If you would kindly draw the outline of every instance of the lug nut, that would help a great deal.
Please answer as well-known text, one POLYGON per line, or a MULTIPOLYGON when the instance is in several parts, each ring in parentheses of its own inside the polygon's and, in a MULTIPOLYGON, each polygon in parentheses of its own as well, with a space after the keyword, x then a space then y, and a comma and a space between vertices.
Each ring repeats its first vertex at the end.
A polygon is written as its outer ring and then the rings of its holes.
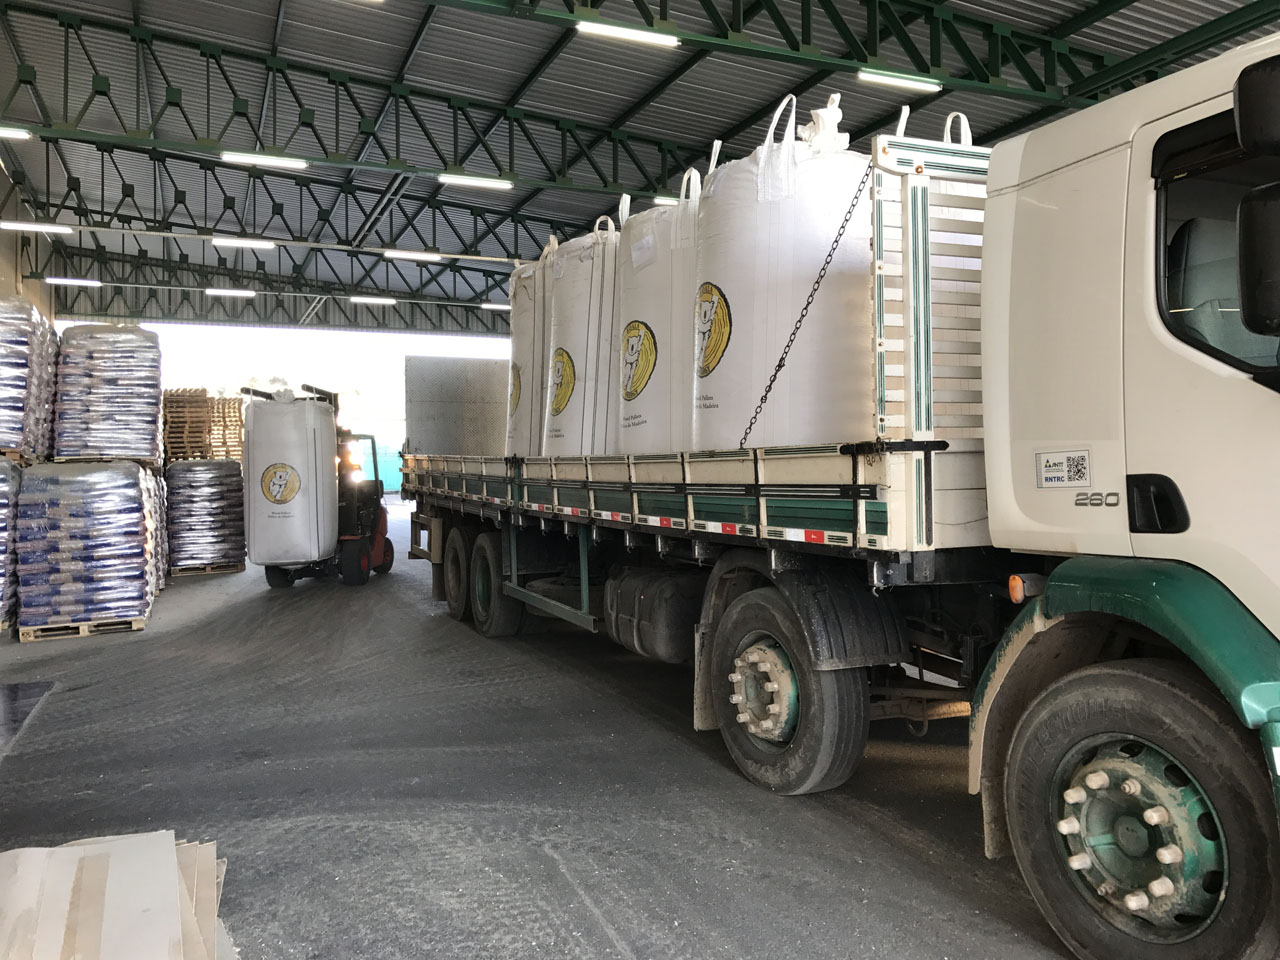
POLYGON ((753 734, 759 734, 760 730, 760 726, 755 723, 748 723, 748 731, 753 734))
POLYGON ((778 683, 774 681, 769 681, 764 684, 764 688, 766 692, 777 692, 780 688, 778 683))
POLYGON ((1110 784, 1110 780, 1107 774, 1101 771, 1095 771, 1088 774, 1085 779, 1085 783, 1088 788, 1095 790, 1102 790, 1108 788, 1110 784))
POLYGON ((1131 796, 1138 796, 1141 792, 1142 788, 1140 782, 1133 778, 1127 778, 1121 785, 1121 789, 1124 794, 1131 796))
POLYGON ((781 711, 781 707, 777 704, 772 703, 767 706, 768 713, 773 714, 779 714, 781 711))
POLYGON ((769 673, 772 668, 768 663, 764 662, 757 663, 757 670, 762 673, 769 673))
POLYGON ((1086 853, 1079 853, 1068 858, 1068 866, 1074 871, 1081 871, 1089 868, 1092 862, 1090 856, 1086 853))
POLYGON ((1064 801, 1068 804, 1077 805, 1085 802, 1088 796, 1087 792, 1084 788, 1078 787, 1073 787, 1064 791, 1064 801))
POLYGON ((1115 888, 1113 884, 1109 882, 1104 882, 1095 889, 1099 896, 1106 897, 1111 897, 1115 892, 1115 888))
POLYGON ((1175 892, 1175 884, 1167 877, 1161 876, 1147 885, 1151 896, 1158 898, 1170 896, 1175 892))
POLYGON ((757 663, 760 659, 760 654, 755 651, 750 651, 745 656, 746 663, 757 663))
POLYGON ((1168 823, 1170 818, 1167 810, 1162 806, 1154 806, 1144 811, 1143 815, 1143 819, 1148 825, 1155 826, 1160 826, 1168 823))
POLYGON ((1124 898, 1125 907, 1131 912, 1136 912, 1144 910, 1150 906, 1150 902, 1146 893, 1139 891, 1127 894, 1124 898))
POLYGON ((749 723, 751 719, 750 714, 743 712, 745 713, 738 713, 736 717, 737 722, 741 724, 749 723))
POLYGON ((740 704, 744 702, 745 698, 743 695, 735 693, 729 696, 729 702, 732 704, 740 704))
POLYGON ((740 658, 735 658, 734 663, 735 668, 741 668, 745 666, 744 661, 740 658))
POLYGON ((728 677, 729 682, 736 684, 742 681, 743 677, 741 673, 736 671, 729 674, 728 677))
POLYGON ((774 721, 771 719, 763 719, 760 724, 761 729, 765 730, 769 730, 773 729, 774 725, 774 721))
POLYGON ((1159 848, 1156 852, 1156 857, 1159 862, 1166 865, 1171 865, 1181 863, 1184 858, 1183 853, 1178 845, 1171 844, 1159 848))
POLYGON ((1066 836, 1079 834, 1081 829, 1081 825, 1076 817, 1072 816, 1058 821, 1057 825, 1057 829, 1060 834, 1066 836))

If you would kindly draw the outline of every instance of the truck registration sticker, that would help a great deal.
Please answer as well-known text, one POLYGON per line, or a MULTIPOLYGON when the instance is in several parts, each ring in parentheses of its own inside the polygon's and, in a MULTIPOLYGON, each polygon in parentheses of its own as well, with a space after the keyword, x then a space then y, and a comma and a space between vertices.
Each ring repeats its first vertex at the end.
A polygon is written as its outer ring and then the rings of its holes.
POLYGON ((1088 487, 1092 486, 1090 463, 1090 455, 1088 450, 1076 450, 1072 451, 1041 451, 1036 453, 1036 465, 1037 487, 1041 488, 1062 487, 1088 487))

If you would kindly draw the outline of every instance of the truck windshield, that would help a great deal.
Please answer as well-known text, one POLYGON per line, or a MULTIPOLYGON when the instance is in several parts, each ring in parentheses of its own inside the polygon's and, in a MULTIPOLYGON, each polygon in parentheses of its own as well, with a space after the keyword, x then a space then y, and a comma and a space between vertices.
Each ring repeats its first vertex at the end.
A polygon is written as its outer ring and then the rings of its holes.
POLYGON ((1166 324, 1176 337, 1234 366, 1251 371, 1277 368, 1280 338, 1258 335, 1248 330, 1241 321, 1237 265, 1236 213, 1240 201, 1251 187, 1280 180, 1280 158, 1245 156, 1230 133, 1191 146, 1163 158, 1163 170, 1156 173, 1160 183, 1165 259, 1163 274, 1166 324))

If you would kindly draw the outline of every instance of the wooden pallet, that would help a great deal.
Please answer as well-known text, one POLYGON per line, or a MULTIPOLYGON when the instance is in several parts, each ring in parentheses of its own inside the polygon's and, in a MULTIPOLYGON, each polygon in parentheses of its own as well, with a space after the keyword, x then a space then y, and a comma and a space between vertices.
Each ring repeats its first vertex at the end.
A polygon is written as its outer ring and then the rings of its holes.
POLYGON ((16 464, 22 467, 26 467, 31 465, 36 462, 35 459, 18 451, 12 450, 0 450, 0 455, 2 455, 16 464))
POLYGON ((245 562, 231 564, 196 566, 170 567, 169 575, 174 577, 200 575, 223 574, 243 572, 246 568, 245 562))
POLYGON ((91 636, 101 634, 138 631, 143 630, 147 622, 147 617, 129 619, 85 621, 54 625, 18 627, 19 642, 26 642, 91 636))
POLYGON ((66 463, 70 464, 83 463, 103 463, 118 460, 130 461, 150 470, 159 472, 161 465, 160 460, 153 458, 146 458, 123 456, 76 456, 72 457, 52 457, 54 463, 66 463))

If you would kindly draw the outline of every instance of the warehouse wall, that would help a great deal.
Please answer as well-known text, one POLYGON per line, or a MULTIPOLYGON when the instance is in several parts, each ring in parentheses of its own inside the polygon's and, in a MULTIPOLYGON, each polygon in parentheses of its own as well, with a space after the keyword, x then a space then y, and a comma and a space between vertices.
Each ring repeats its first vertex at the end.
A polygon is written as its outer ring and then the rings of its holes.
MULTIPOLYGON (((19 296, 33 303, 47 316, 52 316, 52 306, 49 288, 42 281, 22 280, 22 274, 30 271, 32 261, 38 262, 48 251, 47 241, 38 239, 36 235, 0 230, 0 298, 19 296), (22 252, 24 242, 37 246, 24 256, 22 252)), ((32 218, 32 212, 19 201, 16 193, 0 211, 0 219, 28 220, 32 218)), ((9 192, 11 185, 10 179, 0 165, 0 198, 9 192)))
POLYGON ((406 419, 408 452, 500 456, 504 453, 507 411, 508 360, 441 357, 405 357, 406 419))

